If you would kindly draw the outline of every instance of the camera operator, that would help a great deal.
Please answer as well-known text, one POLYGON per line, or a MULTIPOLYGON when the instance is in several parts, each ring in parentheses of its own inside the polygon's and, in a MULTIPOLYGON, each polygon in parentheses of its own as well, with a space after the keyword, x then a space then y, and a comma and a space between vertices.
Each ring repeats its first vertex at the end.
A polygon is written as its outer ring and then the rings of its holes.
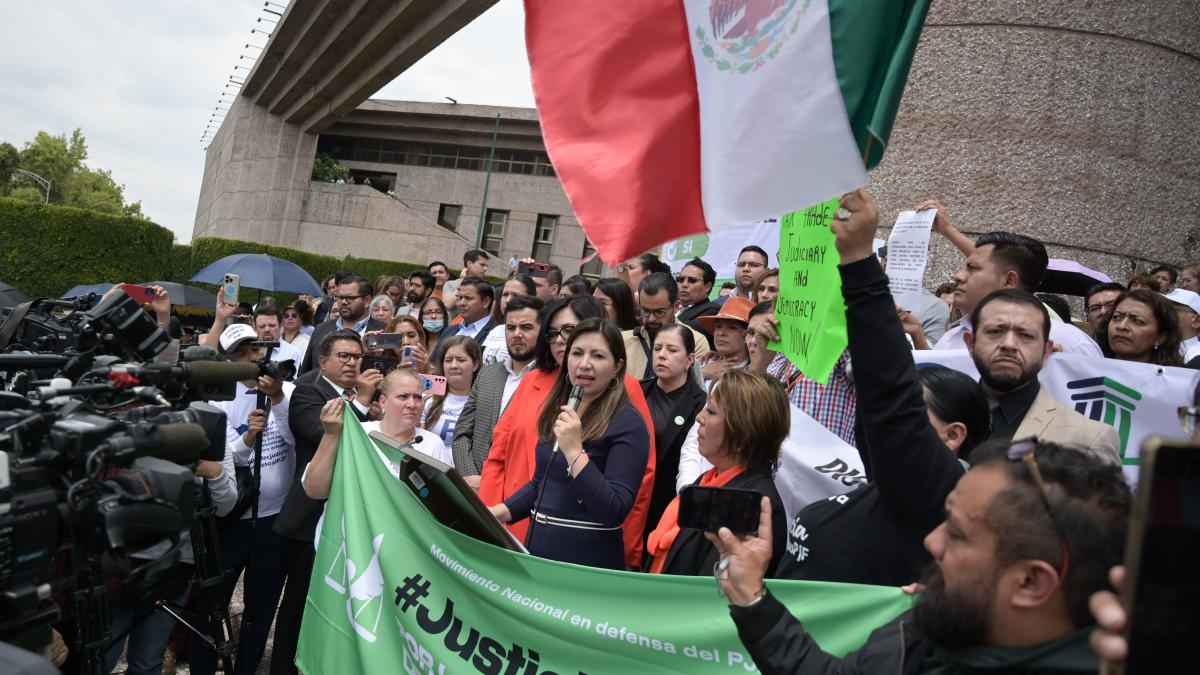
MULTIPOLYGON (((294 385, 266 375, 238 383, 233 401, 212 402, 226 413, 227 452, 232 453, 243 495, 234 512, 217 523, 222 568, 225 572, 223 601, 228 604, 239 577, 246 569, 246 595, 235 663, 235 673, 254 673, 262 655, 286 575, 285 539, 271 529, 290 488, 295 468, 295 441, 288 424, 289 403, 294 385), (255 446, 260 436, 262 449, 258 496, 258 522, 252 522, 253 491, 250 485, 255 462, 255 446), (260 393, 270 400, 269 412, 257 406, 260 393)), ((258 345, 259 332, 245 324, 232 324, 222 332, 219 341, 221 352, 236 362, 255 362, 266 356, 266 348, 258 345)), ((216 672, 216 652, 199 641, 192 640, 191 672, 199 674, 216 672)))
MULTIPOLYGON (((110 646, 104 658, 105 671, 110 673, 116 665, 127 642, 127 675, 157 675, 161 673, 165 649, 176 620, 167 613, 146 606, 124 607, 116 609, 110 631, 111 636, 124 636, 110 646)), ((200 460, 193 470, 197 483, 202 480, 209 493, 218 516, 227 514, 236 506, 237 494, 233 456, 228 446, 221 462, 200 460)), ((176 579, 191 579, 194 560, 189 533, 181 537, 180 563, 175 569, 176 579)), ((142 564, 158 559, 170 549, 170 542, 164 541, 133 556, 135 564, 142 564)), ((186 604, 189 586, 185 583, 181 592, 165 599, 171 604, 178 606, 186 604)))

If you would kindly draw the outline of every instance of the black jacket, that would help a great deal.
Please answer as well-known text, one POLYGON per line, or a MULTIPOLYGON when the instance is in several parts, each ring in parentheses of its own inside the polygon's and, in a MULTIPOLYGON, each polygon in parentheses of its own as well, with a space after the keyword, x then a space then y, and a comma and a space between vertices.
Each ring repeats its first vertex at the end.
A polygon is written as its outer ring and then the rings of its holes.
POLYGON ((875 257, 840 267, 854 380, 866 462, 871 466, 873 482, 832 500, 822 500, 808 505, 796 515, 789 529, 788 548, 777 575, 782 578, 860 583, 893 586, 915 582, 929 559, 923 548, 923 537, 943 520, 945 499, 965 470, 931 426, 910 348, 901 327, 885 277, 875 257))
POLYGON ((689 376, 678 397, 663 419, 658 419, 655 406, 650 402, 657 384, 657 378, 649 378, 640 382, 652 416, 656 455, 656 463, 653 489, 644 532, 644 538, 649 536, 657 525, 665 508, 676 495, 676 484, 682 444, 697 415, 706 403, 707 396, 702 387, 689 376))
POLYGON ((909 612, 874 630, 861 648, 841 658, 826 653, 777 599, 769 593, 763 599, 748 609, 733 607, 731 611, 740 639, 763 675, 918 675, 924 673, 943 675, 995 674, 1056 675, 1097 673, 1099 662, 1086 641, 1091 628, 1085 628, 1058 640, 1027 648, 980 647, 940 650, 915 624, 909 612))
MULTIPOLYGON (((458 334, 462 328, 462 323, 445 328, 441 334, 436 344, 433 352, 430 358, 432 363, 440 363, 440 354, 443 343, 449 338, 458 334)), ((497 326, 492 318, 488 318, 487 322, 473 339, 477 343, 481 345, 490 332, 497 326)))
MULTIPOLYGON (((682 528, 675 539, 665 561, 662 573, 694 576, 711 575, 719 556, 715 547, 704 536, 703 531, 693 528, 682 528)), ((724 487, 757 491, 770 499, 772 514, 772 556, 767 572, 767 578, 773 577, 785 540, 786 516, 783 504, 775 487, 770 465, 763 465, 751 471, 744 472, 730 480, 724 487)))
MULTIPOLYGON (((318 356, 320 344, 326 335, 336 330, 338 317, 334 318, 319 324, 314 328, 298 373, 303 374, 319 367, 318 356)), ((366 331, 383 331, 386 327, 385 323, 373 318, 369 318, 366 327, 366 331)))
POLYGON ((684 323, 690 326, 705 335, 708 340, 710 349, 715 349, 712 335, 699 324, 698 318, 715 314, 719 312, 720 305, 712 301, 704 301, 685 308, 676 317, 677 321, 684 323))
MULTIPOLYGON (((316 524, 320 517, 325 500, 308 498, 299 482, 304 470, 313 457, 324 432, 320 419, 320 412, 326 402, 340 396, 341 392, 337 391, 319 374, 314 380, 298 383, 291 396, 288 422, 296 441, 296 468, 292 486, 272 528, 278 533, 293 539, 310 542, 314 541, 316 524)), ((367 419, 353 406, 348 406, 363 422, 367 419)))

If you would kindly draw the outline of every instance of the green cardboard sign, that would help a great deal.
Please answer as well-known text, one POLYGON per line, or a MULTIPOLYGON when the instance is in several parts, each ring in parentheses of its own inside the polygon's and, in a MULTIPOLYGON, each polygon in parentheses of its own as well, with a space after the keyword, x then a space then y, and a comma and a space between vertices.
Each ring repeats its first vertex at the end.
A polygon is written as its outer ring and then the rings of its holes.
POLYGON ((838 268, 840 259, 830 225, 840 201, 835 199, 784 215, 780 222, 780 292, 776 302, 776 315, 779 320, 780 341, 769 345, 770 349, 783 352, 795 366, 810 378, 823 384, 827 383, 833 368, 847 346, 845 311, 838 268))

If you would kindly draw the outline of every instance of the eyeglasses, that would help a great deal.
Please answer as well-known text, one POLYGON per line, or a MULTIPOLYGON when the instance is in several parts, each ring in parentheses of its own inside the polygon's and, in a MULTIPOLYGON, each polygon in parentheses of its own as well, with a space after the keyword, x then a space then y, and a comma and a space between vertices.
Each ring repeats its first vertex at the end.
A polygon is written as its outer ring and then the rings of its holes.
POLYGON ((740 261, 736 263, 736 267, 741 268, 747 267, 752 268, 756 268, 767 267, 764 263, 753 261, 740 261))
POLYGON ((1185 432, 1190 436, 1195 435, 1200 424, 1200 407, 1190 406, 1180 406, 1178 409, 1179 420, 1185 432))
POLYGON ((662 319, 666 318, 672 309, 671 307, 655 308, 653 309, 639 306, 640 313, 645 317, 652 317, 656 319, 662 319))
POLYGON ((366 295, 358 294, 358 295, 338 296, 332 296, 333 300, 339 302, 351 302, 366 295))
POLYGON ((341 352, 337 352, 335 355, 338 361, 343 364, 361 360, 363 357, 363 353, 341 352))
POLYGON ((680 275, 675 278, 676 282, 680 284, 685 283, 694 284, 698 284, 703 280, 700 278, 690 276, 680 275))
POLYGON ((569 338, 573 333, 576 327, 574 324, 565 324, 557 329, 549 329, 546 334, 545 337, 546 342, 553 343, 560 335, 565 340, 569 338))
POLYGON ((283 316, 284 319, 298 319, 299 315, 298 314, 293 312, 288 312, 290 313, 284 313, 283 316))
POLYGON ((1037 448, 1036 441, 1029 440, 1015 443, 1010 446, 1007 451, 1008 460, 1024 462, 1029 471, 1051 523, 1059 537, 1062 549, 1062 564, 1059 573, 1059 583, 1063 585, 1069 566, 1069 551, 1066 538, 1061 528, 1055 519, 1049 498, 1046 484, 1043 478, 1034 455, 1037 448))
POLYGON ((1103 302, 1090 305, 1086 308, 1087 314, 1095 314, 1107 309, 1112 309, 1117 301, 1113 301, 1103 302))

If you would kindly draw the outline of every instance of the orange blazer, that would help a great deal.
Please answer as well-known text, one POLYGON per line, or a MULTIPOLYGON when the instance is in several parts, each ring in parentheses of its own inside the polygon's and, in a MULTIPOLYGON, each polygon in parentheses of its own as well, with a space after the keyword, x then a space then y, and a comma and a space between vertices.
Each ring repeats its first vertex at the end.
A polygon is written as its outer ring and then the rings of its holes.
MULTIPOLYGON (((537 419, 559 373, 557 369, 549 373, 535 369, 526 374, 493 430, 492 443, 482 471, 479 497, 489 506, 502 502, 531 480, 536 463, 535 448, 538 440, 537 419)), ((626 372, 624 384, 632 404, 645 420, 650 438, 650 450, 647 466, 633 507, 622 526, 626 563, 630 568, 641 569, 643 542, 642 533, 645 527, 654 480, 655 457, 653 422, 639 382, 626 372)), ((528 526, 528 519, 505 525, 519 539, 524 541, 528 526)))

